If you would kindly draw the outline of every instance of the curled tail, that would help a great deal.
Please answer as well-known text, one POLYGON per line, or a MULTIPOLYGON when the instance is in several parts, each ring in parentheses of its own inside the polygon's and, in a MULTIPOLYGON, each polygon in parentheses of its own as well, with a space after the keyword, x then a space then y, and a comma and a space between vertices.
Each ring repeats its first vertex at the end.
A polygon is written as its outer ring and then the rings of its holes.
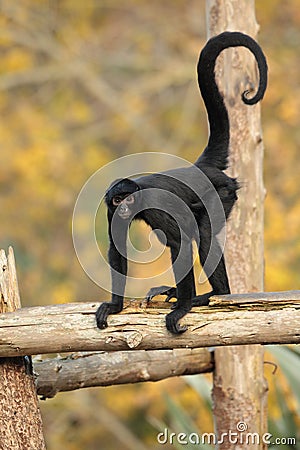
POLYGON ((249 36, 239 32, 223 32, 215 37, 211 38, 204 47, 200 55, 197 68, 199 86, 207 111, 210 129, 210 134, 207 146, 202 154, 198 159, 195 164, 197 166, 205 164, 214 166, 224 171, 228 166, 229 134, 229 119, 227 110, 215 80, 215 75, 214 70, 217 57, 224 49, 231 47, 243 46, 249 49, 255 57, 258 65, 259 73, 259 85, 256 94, 251 98, 246 97, 247 91, 242 94, 242 99, 245 104, 251 105, 255 104, 263 98, 267 85, 267 66, 266 59, 259 45, 249 36))

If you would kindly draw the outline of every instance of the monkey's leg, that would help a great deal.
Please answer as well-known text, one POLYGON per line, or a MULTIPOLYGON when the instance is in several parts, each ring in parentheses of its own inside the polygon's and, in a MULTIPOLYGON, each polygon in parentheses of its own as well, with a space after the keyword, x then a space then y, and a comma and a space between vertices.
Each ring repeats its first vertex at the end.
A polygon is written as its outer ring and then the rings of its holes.
POLYGON ((178 248, 171 247, 171 252, 173 268, 177 287, 177 301, 173 310, 173 311, 166 315, 166 326, 169 331, 175 334, 181 333, 187 330, 187 326, 179 326, 178 321, 188 312, 189 312, 192 306, 192 299, 195 295, 195 288, 193 268, 192 247, 191 242, 189 241, 182 240, 181 244, 180 253, 178 248))
POLYGON ((192 301, 192 306, 201 306, 209 304, 209 298, 214 295, 221 294, 226 294, 230 293, 230 289, 226 269, 224 256, 216 237, 211 235, 207 230, 202 231, 199 248, 199 255, 201 264, 207 276, 212 288, 212 291, 201 295, 195 296, 192 301))

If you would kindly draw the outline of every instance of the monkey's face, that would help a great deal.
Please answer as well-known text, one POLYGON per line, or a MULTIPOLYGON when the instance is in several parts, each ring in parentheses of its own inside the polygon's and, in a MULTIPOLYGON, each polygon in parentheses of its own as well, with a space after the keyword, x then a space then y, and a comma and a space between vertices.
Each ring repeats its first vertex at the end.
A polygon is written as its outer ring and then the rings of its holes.
POLYGON ((114 215, 115 211, 121 219, 128 220, 132 219, 138 210, 139 196, 139 188, 138 184, 134 181, 130 179, 125 178, 123 179, 119 179, 112 183, 107 192, 105 197, 105 201, 109 209, 114 215))
POLYGON ((134 195, 130 194, 126 196, 117 195, 112 198, 112 204, 116 209, 117 213, 122 219, 127 220, 133 217, 134 211, 135 201, 136 199, 134 195))

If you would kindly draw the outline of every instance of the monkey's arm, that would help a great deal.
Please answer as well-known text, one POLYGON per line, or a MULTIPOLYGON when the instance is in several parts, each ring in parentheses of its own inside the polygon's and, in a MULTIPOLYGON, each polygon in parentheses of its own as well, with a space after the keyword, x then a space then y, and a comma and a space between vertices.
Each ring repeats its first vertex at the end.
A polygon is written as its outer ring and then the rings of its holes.
POLYGON ((102 329, 108 327, 107 320, 108 315, 119 313, 123 308, 123 303, 125 288, 127 272, 126 237, 127 239, 127 227, 126 230, 121 230, 117 237, 117 242, 115 243, 109 230, 110 244, 108 256, 111 269, 112 285, 112 295, 111 302, 102 303, 96 312, 96 319, 98 328, 102 329))

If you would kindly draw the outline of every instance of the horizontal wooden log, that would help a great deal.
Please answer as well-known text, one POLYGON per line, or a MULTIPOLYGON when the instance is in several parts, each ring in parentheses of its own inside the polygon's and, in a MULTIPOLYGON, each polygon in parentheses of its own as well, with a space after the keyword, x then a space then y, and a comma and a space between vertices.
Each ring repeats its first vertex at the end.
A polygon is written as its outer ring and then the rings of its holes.
POLYGON ((34 360, 34 372, 37 378, 37 393, 45 398, 54 396, 57 392, 73 390, 86 387, 103 386, 150 381, 156 381, 171 377, 209 372, 213 370, 213 362, 212 353, 205 349, 176 349, 172 350, 154 350, 150 351, 140 350, 113 352, 78 353, 67 356, 38 361, 34 360))
POLYGON ((111 351, 137 349, 142 350, 180 348, 193 348, 228 345, 253 344, 300 343, 300 291, 289 292, 222 296, 211 299, 212 306, 195 308, 182 319, 181 323, 188 326, 188 330, 180 335, 173 335, 166 330, 165 321, 166 309, 141 308, 139 303, 130 302, 123 312, 108 318, 109 327, 101 331, 96 327, 95 312, 99 304, 95 303, 80 303, 24 308, 13 312, 0 315, 0 357, 48 353, 87 351, 111 351))

